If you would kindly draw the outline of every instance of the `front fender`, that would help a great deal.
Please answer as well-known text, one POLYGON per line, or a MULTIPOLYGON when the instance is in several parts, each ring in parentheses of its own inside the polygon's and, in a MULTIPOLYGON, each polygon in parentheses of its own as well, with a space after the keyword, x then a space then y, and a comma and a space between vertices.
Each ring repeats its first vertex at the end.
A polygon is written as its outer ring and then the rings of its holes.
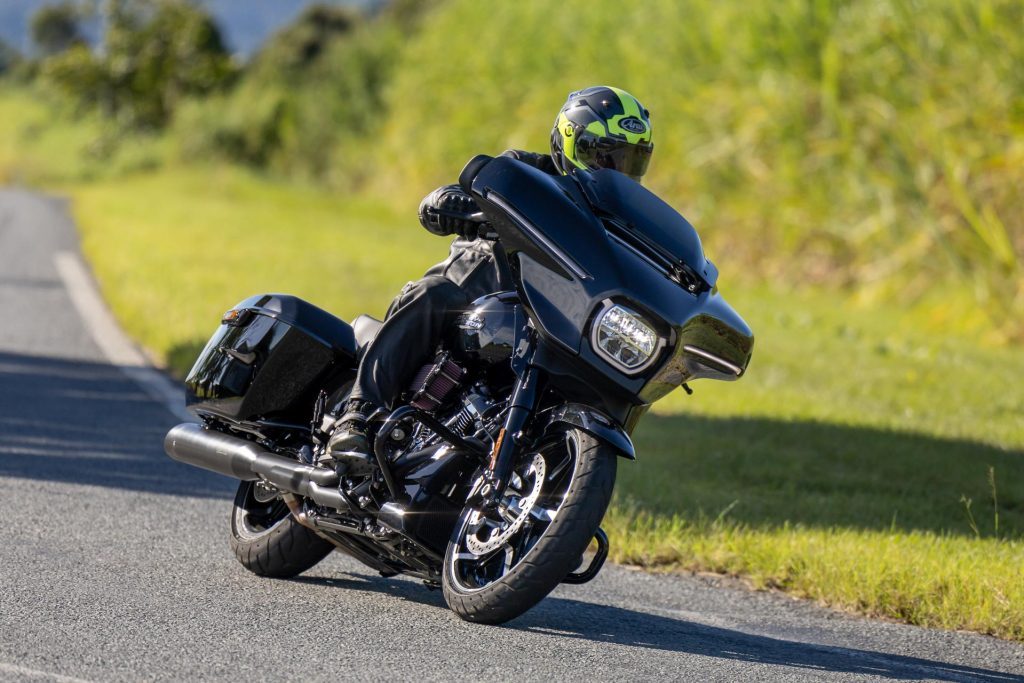
POLYGON ((568 403, 556 408, 552 413, 549 424, 567 424, 577 428, 603 441, 616 450, 619 455, 630 460, 636 460, 635 450, 630 438, 623 429, 599 411, 589 406, 577 403, 568 403))

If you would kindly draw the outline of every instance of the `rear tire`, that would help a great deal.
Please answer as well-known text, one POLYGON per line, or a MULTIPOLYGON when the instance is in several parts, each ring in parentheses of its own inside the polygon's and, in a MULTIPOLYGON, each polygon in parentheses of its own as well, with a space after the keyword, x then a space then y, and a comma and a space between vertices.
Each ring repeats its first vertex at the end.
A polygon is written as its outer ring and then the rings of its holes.
MULTIPOLYGON (((561 501, 552 500, 543 488, 533 507, 558 506, 554 516, 547 525, 530 520, 506 544, 508 556, 504 561, 513 565, 498 568, 505 573, 490 580, 485 569, 479 574, 474 574, 473 567, 493 564, 494 560, 467 561, 467 535, 473 512, 471 508, 464 510, 446 553, 443 575, 443 593, 449 607, 464 620, 481 623, 500 624, 521 615, 549 594, 578 564, 598 529, 610 500, 616 475, 617 455, 609 446, 580 430, 569 430, 565 435, 565 443, 574 460, 567 485, 556 494, 561 501), (510 550, 525 533, 526 552, 510 550), (539 539, 531 540, 531 533, 540 533, 539 539), (530 532, 531 526, 541 526, 539 530, 530 532), (516 557, 516 552, 523 552, 522 557, 516 557)), ((552 456, 543 454, 550 472, 555 466, 552 456)), ((558 482, 545 482, 543 486, 558 486, 558 482)))
POLYGON ((333 545, 296 521, 283 501, 278 496, 266 502, 257 499, 256 482, 242 481, 235 496, 230 525, 230 546, 239 562, 248 570, 260 576, 279 578, 293 577, 311 568, 323 559, 334 549, 333 545))

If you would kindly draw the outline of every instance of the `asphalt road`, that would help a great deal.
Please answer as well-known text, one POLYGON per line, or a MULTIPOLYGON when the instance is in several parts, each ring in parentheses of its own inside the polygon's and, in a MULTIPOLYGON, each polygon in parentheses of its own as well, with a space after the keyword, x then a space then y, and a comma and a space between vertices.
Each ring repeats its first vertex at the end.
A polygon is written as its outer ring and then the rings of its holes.
POLYGON ((168 460, 161 450, 162 434, 178 420, 122 369, 110 363, 87 329, 55 265, 55 254, 77 250, 73 227, 61 202, 10 189, 0 196, 0 680, 406 680, 853 680, 1024 681, 1024 646, 977 635, 938 631, 852 617, 773 594, 748 592, 726 583, 700 577, 656 576, 611 566, 586 587, 562 587, 533 610, 502 628, 463 623, 446 609, 441 595, 409 579, 384 579, 344 556, 334 555, 297 580, 263 580, 244 571, 228 549, 227 526, 233 482, 168 460))

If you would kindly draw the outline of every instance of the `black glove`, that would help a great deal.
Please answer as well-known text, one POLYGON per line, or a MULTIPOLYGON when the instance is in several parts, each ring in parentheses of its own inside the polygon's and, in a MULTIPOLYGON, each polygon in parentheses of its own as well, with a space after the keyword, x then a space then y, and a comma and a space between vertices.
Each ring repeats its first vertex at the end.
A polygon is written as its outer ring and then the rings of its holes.
POLYGON ((459 185, 447 185, 439 188, 425 197, 420 205, 418 213, 421 224, 431 233, 442 236, 456 234, 465 239, 476 239, 479 227, 482 222, 476 202, 459 185))

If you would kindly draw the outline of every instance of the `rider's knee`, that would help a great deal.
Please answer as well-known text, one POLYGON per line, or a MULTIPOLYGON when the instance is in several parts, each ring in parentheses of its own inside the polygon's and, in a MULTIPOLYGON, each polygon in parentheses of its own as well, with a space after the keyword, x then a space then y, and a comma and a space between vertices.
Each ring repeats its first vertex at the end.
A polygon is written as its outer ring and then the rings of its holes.
POLYGON ((462 289, 452 281, 442 275, 429 275, 414 283, 409 293, 413 297, 427 299, 432 306, 445 307, 466 303, 467 298, 462 289))

